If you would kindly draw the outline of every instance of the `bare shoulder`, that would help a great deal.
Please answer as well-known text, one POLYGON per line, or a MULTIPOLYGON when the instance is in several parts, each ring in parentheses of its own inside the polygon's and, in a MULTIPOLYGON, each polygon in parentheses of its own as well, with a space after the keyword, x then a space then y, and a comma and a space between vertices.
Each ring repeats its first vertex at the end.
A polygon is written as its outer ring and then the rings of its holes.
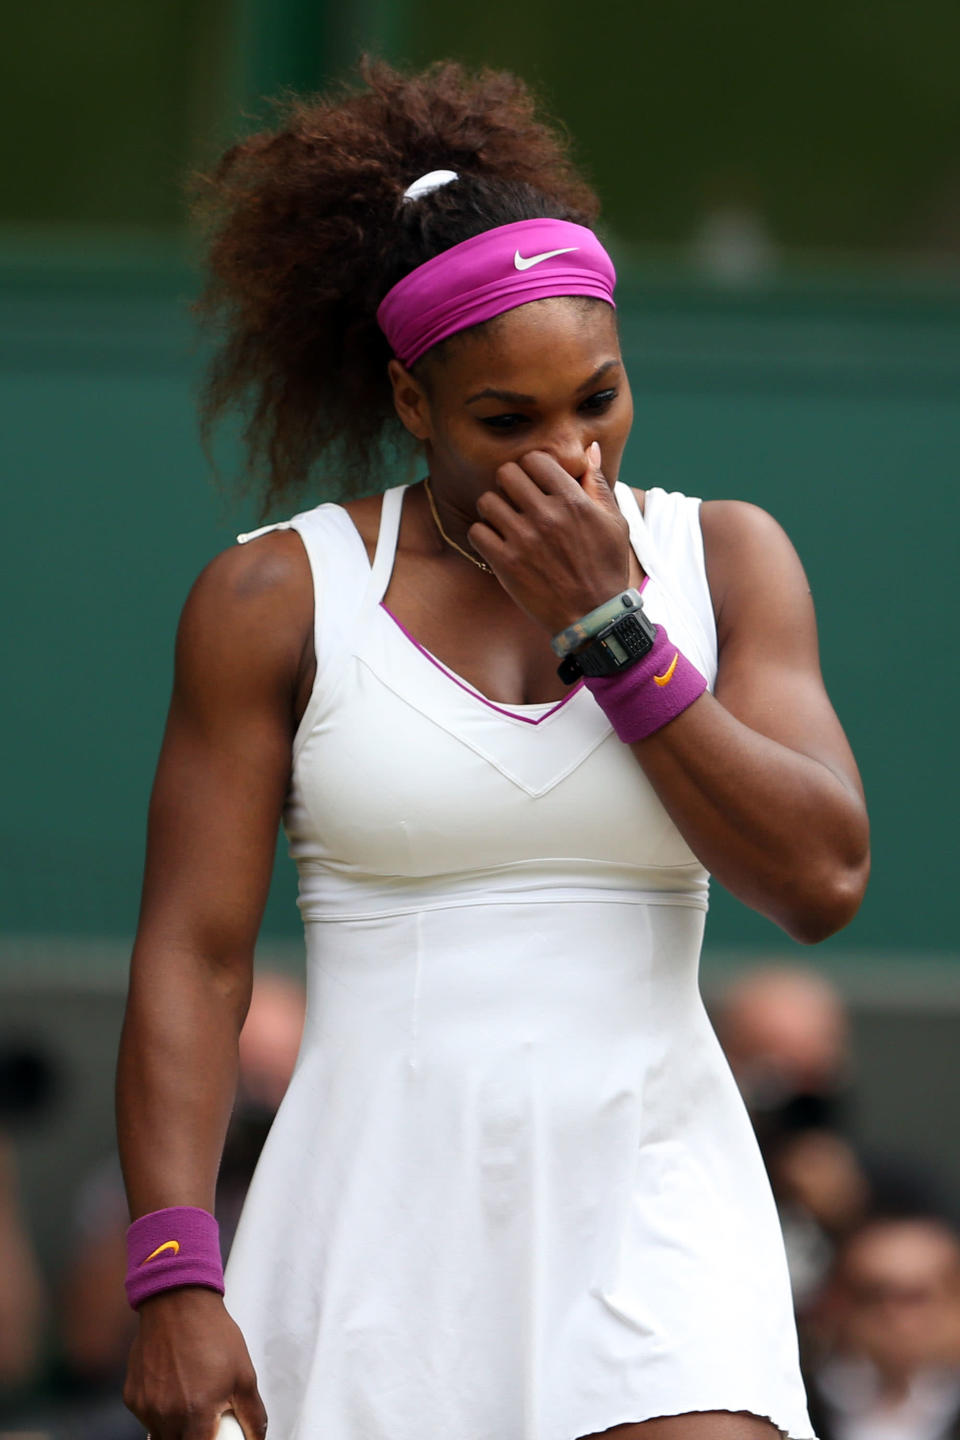
POLYGON ((194 583, 183 609, 177 638, 178 664, 184 661, 218 671, 237 665, 294 675, 301 662, 305 646, 313 631, 313 586, 309 563, 301 539, 293 530, 278 530, 220 552, 207 564, 194 583))
POLYGON ((704 546, 716 560, 723 560, 726 554, 733 554, 739 561, 749 554, 782 553, 784 549, 794 550, 784 527, 767 511, 747 500, 704 500, 699 509, 699 519, 704 537, 704 546))
POLYGON ((733 500, 704 501, 701 507, 701 524, 708 581, 720 631, 745 609, 758 605, 808 609, 810 597, 809 585, 795 547, 778 521, 761 507, 748 502, 733 500))
POLYGON ((231 546, 215 556, 200 573, 191 593, 209 600, 241 605, 259 602, 263 604, 278 603, 294 598, 298 591, 309 592, 311 587, 309 563, 300 536, 293 529, 277 529, 244 543, 231 546))

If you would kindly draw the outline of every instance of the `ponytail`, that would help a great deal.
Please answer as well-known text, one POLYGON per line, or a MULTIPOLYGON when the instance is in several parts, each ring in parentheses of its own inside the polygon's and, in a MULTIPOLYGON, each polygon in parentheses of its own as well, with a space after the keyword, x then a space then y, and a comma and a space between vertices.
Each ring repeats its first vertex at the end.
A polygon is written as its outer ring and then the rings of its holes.
POLYGON ((313 480, 317 499, 345 498, 381 489, 390 451, 406 437, 395 417, 386 368, 391 353, 375 319, 377 306, 391 286, 424 261, 474 235, 513 221, 553 217, 591 226, 599 209, 597 198, 572 167, 563 135, 535 115, 533 97, 515 75, 487 70, 472 76, 459 64, 443 61, 418 74, 405 74, 381 62, 363 61, 360 70, 363 88, 323 97, 295 98, 280 104, 278 129, 251 136, 229 148, 212 172, 196 181, 197 212, 207 234, 207 281, 194 311, 219 340, 203 390, 201 417, 205 443, 224 414, 237 409, 244 415, 247 479, 260 482, 263 512, 313 480), (416 178, 439 168, 456 170, 458 179, 405 203, 404 192, 416 178))

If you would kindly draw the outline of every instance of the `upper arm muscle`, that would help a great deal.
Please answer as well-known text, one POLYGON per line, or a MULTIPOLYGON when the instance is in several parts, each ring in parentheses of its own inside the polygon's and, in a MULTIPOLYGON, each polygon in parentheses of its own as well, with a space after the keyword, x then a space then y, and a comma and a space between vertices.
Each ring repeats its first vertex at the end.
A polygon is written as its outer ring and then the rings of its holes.
POLYGON ((312 593, 306 559, 298 538, 288 532, 265 537, 248 548, 225 551, 202 572, 186 603, 178 632, 173 694, 150 807, 146 869, 139 937, 225 961, 251 952, 269 885, 278 824, 289 778, 295 690, 307 640, 312 636, 312 593))
POLYGON ((816 760, 859 791, 859 777, 849 746, 824 688, 820 669, 815 616, 809 586, 797 553, 781 527, 762 509, 740 502, 711 502, 702 505, 702 522, 708 578, 717 616, 719 659, 716 698, 742 722, 758 732, 816 760))

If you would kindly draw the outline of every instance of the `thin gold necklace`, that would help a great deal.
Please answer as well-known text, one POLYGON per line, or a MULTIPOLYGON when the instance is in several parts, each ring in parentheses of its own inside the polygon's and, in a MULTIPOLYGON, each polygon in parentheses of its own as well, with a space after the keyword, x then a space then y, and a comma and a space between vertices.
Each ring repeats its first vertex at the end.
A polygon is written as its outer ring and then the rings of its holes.
POLYGON ((441 523, 429 482, 429 477, 425 477, 423 482, 432 516, 439 532, 444 541, 478 568, 487 573, 493 573, 492 568, 484 561, 477 556, 464 549, 448 536, 441 523))

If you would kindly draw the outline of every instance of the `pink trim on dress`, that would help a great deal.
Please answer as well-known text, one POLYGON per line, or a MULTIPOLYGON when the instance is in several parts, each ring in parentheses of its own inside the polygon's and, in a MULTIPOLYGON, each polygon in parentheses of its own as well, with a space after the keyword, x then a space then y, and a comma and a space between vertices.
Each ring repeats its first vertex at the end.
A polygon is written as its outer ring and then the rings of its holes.
POLYGON ((501 706, 491 701, 445 666, 415 638, 385 603, 381 600, 380 607, 396 625, 416 649, 440 671, 462 689, 489 708, 508 717, 536 726, 554 714, 569 702, 584 685, 582 679, 562 698, 543 714, 535 718, 501 706))

